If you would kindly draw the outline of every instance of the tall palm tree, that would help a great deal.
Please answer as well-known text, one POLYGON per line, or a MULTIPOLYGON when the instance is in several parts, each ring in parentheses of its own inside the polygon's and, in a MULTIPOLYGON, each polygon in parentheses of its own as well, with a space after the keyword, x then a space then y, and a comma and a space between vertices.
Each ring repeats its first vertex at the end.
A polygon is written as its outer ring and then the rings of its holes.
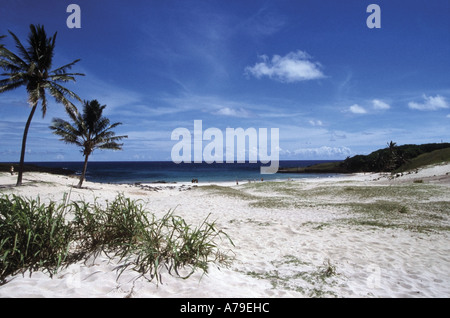
POLYGON ((50 127, 56 135, 61 136, 60 140, 70 144, 74 144, 82 148, 82 152, 85 158, 83 170, 79 183, 77 187, 81 188, 86 173, 88 160, 89 157, 95 149, 104 149, 121 150, 123 145, 116 142, 128 136, 116 136, 112 129, 122 124, 120 122, 111 124, 109 119, 103 116, 102 113, 106 105, 101 106, 97 100, 84 102, 83 113, 76 114, 69 112, 73 124, 59 118, 54 118, 50 127))
POLYGON ((23 136, 19 172, 18 171, 17 187, 22 184, 23 169, 27 134, 39 101, 41 102, 41 108, 43 117, 45 116, 47 108, 47 100, 46 93, 49 93, 58 103, 62 103, 68 112, 77 112, 75 106, 70 102, 68 98, 75 98, 81 101, 81 99, 74 93, 60 84, 66 82, 75 81, 75 76, 85 74, 77 73, 68 73, 72 66, 80 60, 77 60, 58 68, 52 70, 52 63, 54 54, 55 42, 57 33, 48 38, 43 26, 37 25, 30 25, 30 32, 28 36, 28 47, 25 48, 16 35, 9 31, 14 40, 19 53, 18 56, 3 46, 0 46, 0 68, 3 68, 6 72, 0 75, 7 77, 0 81, 0 93, 13 90, 21 86, 25 86, 28 94, 28 102, 31 107, 31 111, 25 126, 23 136))

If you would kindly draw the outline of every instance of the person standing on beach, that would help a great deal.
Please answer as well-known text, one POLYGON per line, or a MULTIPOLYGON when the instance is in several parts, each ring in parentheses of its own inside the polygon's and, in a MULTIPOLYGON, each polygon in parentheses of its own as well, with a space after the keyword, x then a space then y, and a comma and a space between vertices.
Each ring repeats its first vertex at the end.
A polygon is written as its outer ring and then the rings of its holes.
POLYGON ((14 176, 14 166, 11 166, 10 171, 12 176, 13 174, 14 176))

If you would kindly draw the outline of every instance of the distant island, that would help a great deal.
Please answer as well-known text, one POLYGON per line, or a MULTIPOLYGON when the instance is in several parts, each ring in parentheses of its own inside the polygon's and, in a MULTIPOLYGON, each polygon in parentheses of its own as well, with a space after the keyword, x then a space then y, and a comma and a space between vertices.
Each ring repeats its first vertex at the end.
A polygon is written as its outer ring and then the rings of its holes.
POLYGON ((349 157, 342 161, 322 163, 304 167, 279 168, 278 173, 347 173, 370 172, 386 172, 397 173, 422 167, 427 165, 445 162, 450 162, 450 143, 433 143, 418 145, 409 144, 400 146, 391 141, 386 148, 380 149, 373 152, 368 155, 358 155, 349 157))

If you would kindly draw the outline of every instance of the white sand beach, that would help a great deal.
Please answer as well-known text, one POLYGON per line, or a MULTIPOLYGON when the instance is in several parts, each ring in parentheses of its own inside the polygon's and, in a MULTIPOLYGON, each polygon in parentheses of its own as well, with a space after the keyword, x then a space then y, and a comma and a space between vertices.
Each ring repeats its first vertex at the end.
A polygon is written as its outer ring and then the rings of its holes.
POLYGON ((301 179, 288 181, 209 185, 205 184, 150 184, 146 186, 107 184, 85 182, 84 189, 75 189, 78 180, 70 177, 39 173, 24 173, 24 185, 18 188, 14 187, 16 177, 6 173, 0 173, 0 194, 18 194, 32 198, 40 197, 42 201, 61 201, 66 193, 70 193, 70 200, 98 201, 101 205, 107 200, 112 200, 119 194, 142 201, 149 212, 161 217, 171 210, 191 224, 198 224, 208 216, 217 222, 217 226, 229 235, 235 246, 225 240, 219 243, 221 250, 232 251, 234 259, 229 267, 211 265, 206 275, 199 271, 186 280, 163 273, 162 283, 149 282, 131 270, 124 272, 119 279, 115 263, 102 255, 69 266, 50 278, 47 274, 40 272, 10 277, 7 283, 0 286, 0 297, 228 297, 284 297, 450 297, 450 164, 430 167, 392 179, 379 174, 358 174, 333 178, 301 179))

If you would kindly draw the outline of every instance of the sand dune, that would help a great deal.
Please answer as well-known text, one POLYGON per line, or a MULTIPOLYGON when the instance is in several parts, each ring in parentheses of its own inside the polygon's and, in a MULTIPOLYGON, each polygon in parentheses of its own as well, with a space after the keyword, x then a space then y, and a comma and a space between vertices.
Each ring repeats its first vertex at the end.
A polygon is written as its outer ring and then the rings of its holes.
POLYGON ((207 276, 198 271, 186 281, 163 272, 162 285, 140 278, 131 270, 125 271, 119 279, 115 269, 118 264, 101 255, 96 258, 70 265, 52 278, 41 272, 10 277, 9 282, 0 287, 0 297, 277 297, 450 297, 450 247, 449 240, 450 218, 450 184, 447 178, 450 168, 449 164, 426 168, 391 180, 385 176, 377 174, 361 174, 333 178, 254 183, 236 185, 231 183, 213 186, 200 183, 197 188, 189 184, 167 184, 143 186, 85 183, 86 189, 73 189, 78 180, 69 177, 38 173, 29 173, 24 176, 24 187, 13 188, 15 177, 5 173, 0 174, 0 193, 12 193, 49 200, 61 200, 65 193, 70 193, 70 199, 103 202, 114 199, 119 193, 134 199, 142 199, 149 211, 160 217, 172 209, 189 223, 197 224, 209 215, 232 238, 235 247, 223 240, 221 248, 232 250, 235 258, 229 268, 211 265, 207 276), (396 206, 405 208, 406 213, 400 213, 396 206))

